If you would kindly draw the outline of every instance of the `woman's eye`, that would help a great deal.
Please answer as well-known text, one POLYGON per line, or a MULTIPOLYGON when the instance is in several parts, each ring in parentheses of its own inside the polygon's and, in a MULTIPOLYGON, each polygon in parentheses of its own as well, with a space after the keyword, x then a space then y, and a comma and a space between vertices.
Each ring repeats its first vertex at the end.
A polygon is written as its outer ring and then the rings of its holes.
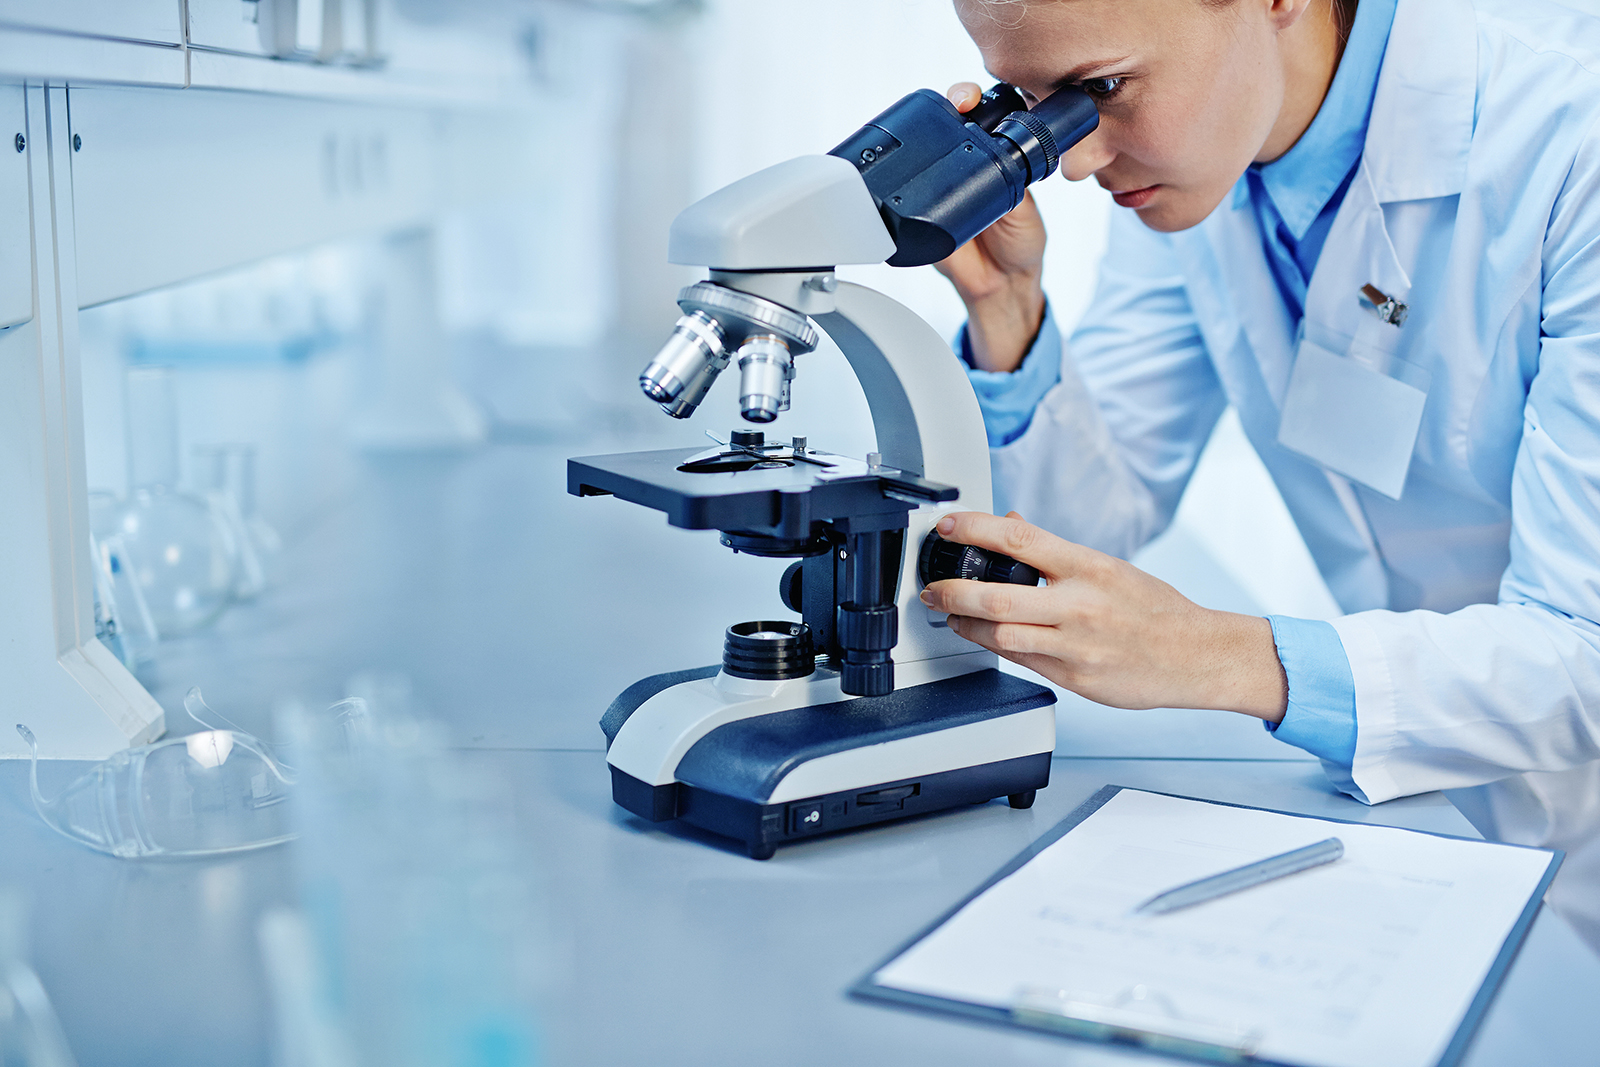
POLYGON ((1079 83, 1080 87, 1091 96, 1101 100, 1108 99, 1116 95, 1123 88, 1124 78, 1114 76, 1086 79, 1079 83))

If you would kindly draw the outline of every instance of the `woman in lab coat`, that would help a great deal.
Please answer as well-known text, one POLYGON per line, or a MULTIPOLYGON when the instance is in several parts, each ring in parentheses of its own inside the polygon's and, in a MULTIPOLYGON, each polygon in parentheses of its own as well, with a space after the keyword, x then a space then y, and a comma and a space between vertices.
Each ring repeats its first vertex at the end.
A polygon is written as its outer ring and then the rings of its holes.
MULTIPOLYGON (((1281 737, 1321 757, 1337 785, 1367 803, 1443 788, 1488 835, 1569 850, 1552 901, 1600 947, 1600 20, 1536 0, 1186 0, 956 0, 990 71, 1037 99, 1070 82, 1097 97, 1102 125, 1062 160, 1068 179, 1096 178, 1118 201, 1097 291, 1086 317, 1063 346, 1038 283, 1045 235, 1030 201, 941 265, 970 310, 963 345, 990 434, 997 500, 1036 523, 968 513, 945 520, 947 537, 1016 554, 1049 577, 1038 591, 947 581, 924 594, 961 634, 1088 697, 1118 707, 1213 707, 1259 716, 1281 737), (1346 615, 1329 623, 1208 611, 1123 561, 1167 525, 1216 419, 1232 404, 1346 615)), ((976 102, 975 85, 950 91, 960 108, 976 102)))

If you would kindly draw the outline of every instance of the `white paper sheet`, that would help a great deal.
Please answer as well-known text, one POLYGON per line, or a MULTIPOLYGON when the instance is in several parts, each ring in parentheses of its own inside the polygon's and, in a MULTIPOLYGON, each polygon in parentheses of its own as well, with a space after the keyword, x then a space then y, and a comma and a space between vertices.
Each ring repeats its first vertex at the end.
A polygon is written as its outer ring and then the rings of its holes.
POLYGON ((1550 862, 1549 852, 1216 805, 1125 789, 1062 838, 979 897, 873 976, 881 986, 1008 1009, 1025 990, 1061 991, 1074 1001, 1111 1005, 1258 1035, 1258 1057, 1319 1067, 1430 1067, 1438 1061, 1550 862), (1164 916, 1132 915, 1132 908, 1159 891, 1333 836, 1344 842, 1345 856, 1338 861, 1164 916))

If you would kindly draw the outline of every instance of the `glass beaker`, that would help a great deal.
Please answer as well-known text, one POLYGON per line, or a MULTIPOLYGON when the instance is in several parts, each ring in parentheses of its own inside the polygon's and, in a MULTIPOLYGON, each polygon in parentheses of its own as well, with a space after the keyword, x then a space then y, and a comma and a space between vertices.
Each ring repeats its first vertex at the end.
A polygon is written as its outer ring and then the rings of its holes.
POLYGON ((141 598, 157 631, 164 637, 190 632, 212 621, 226 606, 234 588, 238 569, 238 541, 226 518, 206 498, 178 490, 178 443, 176 409, 170 369, 159 367, 133 367, 127 374, 127 411, 130 490, 113 532, 120 544, 120 561, 141 598))
POLYGON ((238 551, 238 565, 233 593, 237 599, 249 599, 263 591, 270 582, 281 546, 280 536, 255 510, 255 448, 244 444, 196 445, 191 452, 195 461, 195 482, 233 531, 238 551))
POLYGON ((160 635, 140 589, 133 584, 119 532, 124 502, 109 491, 98 490, 89 492, 90 551, 94 577, 96 636, 131 670, 151 660, 160 635))

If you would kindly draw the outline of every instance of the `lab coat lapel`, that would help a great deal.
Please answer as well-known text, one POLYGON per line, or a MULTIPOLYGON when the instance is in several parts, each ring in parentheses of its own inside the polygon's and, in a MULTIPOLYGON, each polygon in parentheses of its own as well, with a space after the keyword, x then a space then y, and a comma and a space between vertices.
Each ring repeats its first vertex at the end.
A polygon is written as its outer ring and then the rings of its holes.
MULTIPOLYGON (((1475 13, 1468 0, 1399 0, 1372 108, 1362 158, 1323 247, 1306 295, 1305 332, 1310 339, 1341 352, 1358 334, 1369 335, 1381 349, 1395 350, 1402 331, 1381 323, 1360 301, 1360 288, 1368 283, 1403 301, 1412 287, 1412 271, 1397 253, 1386 222, 1385 205, 1456 195, 1464 188, 1471 141, 1476 91, 1477 42, 1475 13)), ((1274 394, 1281 406, 1282 390, 1274 394)))
MULTIPOLYGON (((1465 0, 1401 0, 1397 7, 1384 64, 1374 98, 1363 155, 1327 237, 1307 291, 1302 337, 1325 352, 1349 353, 1353 346, 1391 358, 1391 369, 1405 368, 1421 379, 1410 382, 1425 391, 1426 372, 1404 362, 1425 326, 1414 308, 1411 329, 1382 320, 1362 296, 1363 287, 1371 286, 1399 302, 1411 303, 1414 264, 1405 264, 1391 236, 1386 211, 1405 212, 1411 205, 1400 202, 1430 200, 1458 194, 1464 186, 1476 91, 1476 19, 1465 0)), ((1329 482, 1351 522, 1374 551, 1379 551, 1376 535, 1350 481, 1328 471, 1329 482)), ((1399 454, 1379 463, 1412 462, 1415 432, 1399 454)), ((1394 497, 1400 492, 1390 465, 1382 491, 1394 497)), ((1278 393, 1278 408, 1283 411, 1283 394, 1278 393)))
POLYGON ((1243 414, 1245 406, 1239 399, 1265 392, 1274 412, 1281 405, 1292 362, 1294 328, 1272 273, 1243 178, 1231 196, 1216 208, 1200 229, 1203 239, 1178 242, 1187 254, 1189 291, 1209 349, 1219 354, 1232 352, 1241 333, 1252 358, 1252 367, 1224 357, 1216 365, 1230 396, 1243 414))
POLYGON ((1201 226, 1187 234, 1175 235, 1174 247, 1183 259, 1188 293, 1214 366, 1248 436, 1279 487, 1303 532, 1336 599, 1348 612, 1383 607, 1387 600, 1387 581, 1366 522, 1347 483, 1324 472, 1276 443, 1281 407, 1292 367, 1296 333, 1269 267, 1254 212, 1242 181, 1234 196, 1220 205, 1201 226))
POLYGON ((1362 158, 1335 218, 1307 288, 1304 327, 1306 337, 1321 346, 1343 353, 1358 336, 1384 350, 1393 350, 1403 328, 1382 322, 1362 300, 1362 287, 1369 284, 1403 303, 1410 297, 1411 276, 1396 254, 1365 158, 1362 158))
POLYGON ((1377 203, 1384 204, 1457 195, 1464 189, 1475 118, 1478 62, 1477 13, 1469 0, 1399 0, 1374 98, 1363 156, 1377 203))
POLYGON ((1457 195, 1464 188, 1474 120, 1477 59, 1476 16, 1469 0, 1399 0, 1375 94, 1361 161, 1326 240, 1307 290, 1305 324, 1308 338, 1340 350, 1359 334, 1370 335, 1380 348, 1393 351, 1403 331, 1382 324, 1360 303, 1359 288, 1368 283, 1404 301, 1412 286, 1412 269, 1397 253, 1386 222, 1386 205, 1457 195))

